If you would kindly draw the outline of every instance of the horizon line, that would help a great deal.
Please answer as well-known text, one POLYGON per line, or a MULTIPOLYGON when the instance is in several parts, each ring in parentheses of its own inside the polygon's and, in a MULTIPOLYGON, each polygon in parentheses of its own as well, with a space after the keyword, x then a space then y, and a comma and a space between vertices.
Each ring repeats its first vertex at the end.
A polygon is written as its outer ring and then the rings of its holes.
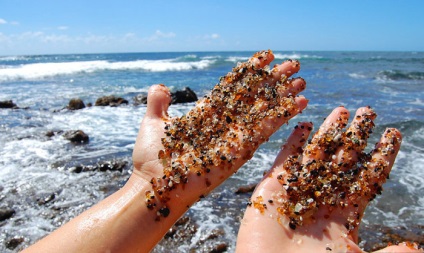
MULTIPOLYGON (((85 52, 73 53, 69 52, 65 53, 44 53, 24 54, 20 54, 0 55, 0 57, 28 56, 56 55, 81 55, 102 54, 138 54, 161 53, 218 53, 223 52, 221 53, 232 52, 244 52, 248 53, 262 51, 262 50, 207 50, 203 51, 197 50, 192 51, 182 50, 168 51, 126 51, 118 52, 120 51, 110 52, 85 52)), ((277 52, 365 52, 401 52, 420 53, 424 52, 424 50, 353 50, 349 49, 343 50, 272 50, 270 51, 277 52)), ((263 49, 264 50, 268 49, 263 49)))

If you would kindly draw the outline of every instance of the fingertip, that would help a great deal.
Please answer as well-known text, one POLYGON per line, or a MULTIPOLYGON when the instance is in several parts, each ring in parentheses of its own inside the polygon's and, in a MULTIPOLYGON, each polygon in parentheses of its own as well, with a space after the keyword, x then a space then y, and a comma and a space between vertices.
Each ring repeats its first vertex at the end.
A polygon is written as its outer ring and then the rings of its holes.
POLYGON ((298 78, 293 78, 290 83, 289 88, 289 92, 293 94, 298 94, 306 89, 306 81, 301 77, 296 77, 298 78))
POLYGON ((391 135, 397 139, 398 139, 400 143, 402 140, 402 135, 400 131, 398 129, 394 128, 387 128, 384 135, 391 135))
POLYGON ((356 116, 365 116, 373 120, 377 117, 377 115, 373 109, 369 106, 365 106, 367 107, 360 107, 356 112, 356 116))
POLYGON ((303 95, 300 95, 295 98, 295 101, 298 107, 300 113, 307 107, 309 100, 304 97, 303 95))
POLYGON ((312 131, 313 127, 313 123, 311 122, 300 122, 294 127, 295 131, 297 129, 303 130, 307 130, 308 132, 312 131))
POLYGON ((274 55, 272 51, 270 50, 263 50, 265 51, 260 51, 254 54, 249 60, 252 63, 255 68, 262 68, 265 66, 270 64, 274 59, 274 55))
POLYGON ((149 88, 147 100, 147 107, 146 116, 156 118, 164 118, 168 117, 167 112, 171 99, 171 94, 169 90, 165 85, 161 84, 156 84, 158 85, 153 85, 149 88))
MULTIPOLYGON (((338 123, 343 125, 343 128, 345 125, 346 127, 349 117, 350 113, 349 112, 344 106, 338 106, 340 107, 336 107, 324 121, 323 125, 321 126, 325 127, 334 123, 338 123)), ((338 126, 341 127, 342 127, 342 126, 338 126)))

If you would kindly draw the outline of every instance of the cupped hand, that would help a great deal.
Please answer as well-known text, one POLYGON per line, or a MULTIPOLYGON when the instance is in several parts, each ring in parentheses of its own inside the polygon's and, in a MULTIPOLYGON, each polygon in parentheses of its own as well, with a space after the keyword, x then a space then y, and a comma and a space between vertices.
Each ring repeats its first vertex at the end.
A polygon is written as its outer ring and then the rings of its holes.
MULTIPOLYGON (((360 222, 367 204, 382 191, 382 186, 389 174, 401 145, 401 133, 396 129, 388 128, 370 153, 364 153, 368 138, 374 126, 375 113, 369 106, 358 109, 349 127, 343 132, 348 123, 349 113, 344 107, 337 107, 326 119, 312 139, 308 143, 308 137, 312 129, 312 123, 299 123, 276 158, 274 165, 256 188, 251 198, 251 202, 242 220, 237 243, 237 252, 362 252, 357 245, 358 239, 357 233, 360 222)), ((405 245, 393 246, 387 250, 413 250, 413 245, 405 245)))
POLYGON ((289 78, 300 69, 300 63, 290 60, 270 68, 269 64, 273 61, 274 57, 271 51, 263 51, 256 54, 246 62, 240 64, 220 80, 210 93, 197 102, 196 106, 181 118, 170 118, 167 113, 170 100, 170 93, 164 85, 156 85, 151 87, 148 94, 147 112, 142 122, 133 153, 134 169, 134 177, 149 182, 154 190, 146 192, 146 203, 150 209, 155 210, 159 219, 166 217, 176 208, 187 208, 213 189, 238 170, 253 154, 260 144, 267 140, 280 126, 299 113, 306 107, 307 101, 304 97, 298 95, 307 86, 302 78, 289 78))

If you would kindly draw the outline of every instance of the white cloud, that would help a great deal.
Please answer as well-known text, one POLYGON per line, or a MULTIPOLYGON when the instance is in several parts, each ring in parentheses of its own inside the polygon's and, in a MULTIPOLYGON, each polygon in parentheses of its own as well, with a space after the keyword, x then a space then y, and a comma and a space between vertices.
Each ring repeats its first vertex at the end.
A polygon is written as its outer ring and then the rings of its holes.
POLYGON ((144 37, 132 32, 117 34, 95 34, 91 33, 75 35, 65 34, 61 32, 64 28, 56 27, 56 30, 34 31, 29 31, 21 33, 0 33, 0 55, 21 54, 63 53, 107 52, 128 51, 134 51, 157 50, 157 48, 168 48, 174 46, 175 42, 172 38, 176 37, 175 32, 163 32, 158 30, 149 36, 144 37))
POLYGON ((211 33, 213 34, 208 34, 200 36, 196 36, 195 39, 198 40, 215 40, 220 38, 220 35, 216 33, 211 33))
POLYGON ((67 26, 60 26, 56 28, 59 30, 67 30, 70 28, 67 26))
POLYGON ((0 18, 0 25, 10 24, 11 25, 19 25, 19 22, 15 21, 8 21, 4 19, 0 18))
POLYGON ((156 30, 156 32, 146 40, 150 41, 154 41, 162 38, 171 38, 176 37, 176 34, 172 32, 165 33, 159 30, 156 30))
POLYGON ((221 35, 215 33, 211 35, 211 38, 214 39, 218 39, 220 36, 221 35))

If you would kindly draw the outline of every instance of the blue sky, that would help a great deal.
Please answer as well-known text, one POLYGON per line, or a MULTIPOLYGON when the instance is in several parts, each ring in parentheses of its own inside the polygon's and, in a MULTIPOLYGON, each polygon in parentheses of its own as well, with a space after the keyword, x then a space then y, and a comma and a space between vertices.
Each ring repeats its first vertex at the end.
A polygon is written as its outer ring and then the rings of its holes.
POLYGON ((273 1, 199 0, 180 1, 128 0, 115 1, 81 0, 66 1, 56 0, 0 0, 0 55, 73 53, 133 52, 192 51, 212 51, 255 50, 268 49, 290 51, 313 50, 349 50, 424 51, 424 1, 378 0, 338 1, 334 0, 296 1, 277 0, 273 1))

